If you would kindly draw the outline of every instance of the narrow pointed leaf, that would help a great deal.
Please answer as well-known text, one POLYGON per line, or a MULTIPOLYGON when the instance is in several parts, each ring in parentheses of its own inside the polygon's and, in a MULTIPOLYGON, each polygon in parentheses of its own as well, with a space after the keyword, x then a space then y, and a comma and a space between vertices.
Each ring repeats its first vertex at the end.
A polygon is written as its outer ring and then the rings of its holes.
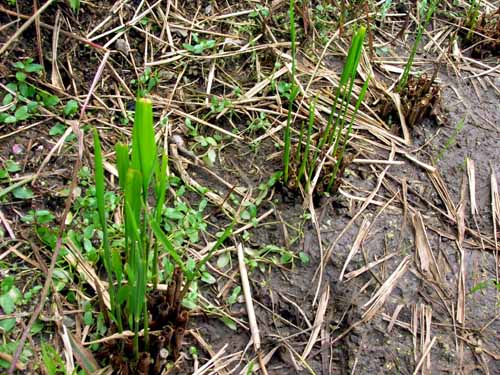
MULTIPOLYGON (((129 277, 129 284, 131 289, 130 298, 130 307, 134 317, 134 322, 136 325, 140 318, 143 306, 146 280, 145 272, 146 274, 145 264, 141 261, 142 247, 141 237, 135 210, 130 203, 130 201, 126 201, 125 206, 127 217, 129 221, 130 238, 133 243, 134 250, 129 259, 129 275, 134 277, 129 277)), ((129 175, 134 174, 138 175, 132 172, 138 172, 133 170, 129 170, 129 175)), ((141 180, 136 180, 135 183, 139 182, 141 180)))
POLYGON ((309 111, 308 125, 306 143, 304 153, 299 170, 298 176, 297 178, 300 183, 301 180, 306 171, 306 168, 309 162, 309 155, 312 135, 315 117, 315 110, 317 99, 317 95, 310 106, 309 111))
POLYGON ((157 159, 157 154, 153 124, 152 101, 146 98, 138 98, 136 102, 134 126, 133 131, 133 139, 132 164, 133 168, 140 170, 143 176, 143 184, 146 192, 152 177, 157 159))
POLYGON ((149 217, 149 221, 152 229, 156 237, 164 246, 168 253, 177 265, 181 268, 184 273, 185 271, 185 266, 182 260, 168 238, 163 232, 157 221, 153 217, 149 217))
POLYGON ((103 232, 106 233, 107 225, 105 217, 104 185, 104 176, 103 163, 102 152, 99 137, 96 129, 94 129, 93 138, 94 136, 94 157, 95 179, 96 199, 99 217, 100 222, 103 232))
POLYGON ((167 172, 168 158, 166 154, 167 153, 163 153, 160 167, 158 173, 158 179, 156 193, 157 204, 156 205, 156 213, 155 217, 157 221, 159 221, 162 213, 165 200, 165 196, 167 188, 167 172))
MULTIPOLYGON (((156 196, 157 201, 155 211, 155 219, 160 222, 162 214, 164 208, 165 198, 167 186, 167 171, 168 159, 167 154, 163 152, 161 161, 161 165, 157 169, 156 175, 157 179, 156 196)), ((153 259, 152 268, 152 274, 154 286, 156 288, 158 281, 158 258, 159 256, 158 241, 156 241, 154 247, 153 259)))
POLYGON ((125 203, 129 205, 130 211, 126 206, 126 230, 128 238, 133 238, 133 227, 131 227, 132 216, 137 226, 137 224, 139 221, 141 209, 141 193, 142 189, 143 181, 141 173, 137 170, 129 168, 127 172, 127 176, 125 190, 125 203))
MULTIPOLYGON (((108 278, 111 307, 113 313, 112 315, 116 317, 116 295, 113 281, 112 260, 107 231, 107 224, 105 207, 104 188, 104 173, 102 152, 99 137, 96 129, 94 128, 93 136, 94 140, 94 163, 95 177, 96 199, 100 224, 103 234, 104 264, 108 278)), ((119 327, 121 327, 121 323, 119 320, 117 323, 119 327)))
POLYGON ((353 124, 357 115, 359 108, 362 102, 367 91, 370 78, 368 78, 365 82, 360 92, 358 99, 356 103, 355 108, 350 121, 349 126, 345 135, 345 139, 339 154, 337 160, 333 173, 331 175, 327 189, 330 190, 335 180, 343 158, 349 139, 352 129, 353 124))
POLYGON ((129 162, 128 149, 127 144, 117 143, 115 147, 116 157, 116 161, 119 179, 120 186, 123 192, 125 189, 127 171, 129 167, 129 162))

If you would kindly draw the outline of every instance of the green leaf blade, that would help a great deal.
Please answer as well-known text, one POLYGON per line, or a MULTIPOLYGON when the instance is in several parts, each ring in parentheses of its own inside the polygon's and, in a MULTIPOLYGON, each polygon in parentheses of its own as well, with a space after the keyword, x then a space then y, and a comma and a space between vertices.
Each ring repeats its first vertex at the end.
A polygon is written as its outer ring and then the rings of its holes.
POLYGON ((133 132, 132 167, 139 170, 142 174, 143 178, 143 184, 146 192, 151 180, 157 160, 157 151, 153 124, 152 101, 146 98, 138 98, 136 102, 136 108, 133 132))

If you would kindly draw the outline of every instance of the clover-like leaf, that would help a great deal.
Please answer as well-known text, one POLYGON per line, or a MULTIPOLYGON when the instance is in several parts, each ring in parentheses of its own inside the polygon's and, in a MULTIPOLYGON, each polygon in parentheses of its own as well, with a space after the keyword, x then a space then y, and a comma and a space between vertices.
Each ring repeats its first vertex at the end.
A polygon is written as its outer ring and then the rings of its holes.
POLYGON ((22 186, 23 187, 16 188, 13 192, 14 197, 18 199, 32 199, 34 196, 34 194, 32 190, 26 187, 22 186))

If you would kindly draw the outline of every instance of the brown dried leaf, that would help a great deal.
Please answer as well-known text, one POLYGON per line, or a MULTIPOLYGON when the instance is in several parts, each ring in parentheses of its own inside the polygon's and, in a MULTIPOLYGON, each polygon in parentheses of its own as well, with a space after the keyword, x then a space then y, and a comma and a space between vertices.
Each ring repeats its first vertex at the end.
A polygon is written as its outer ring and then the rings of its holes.
POLYGON ((344 274, 348 265, 352 259, 359 249, 368 232, 368 228, 370 227, 370 221, 365 218, 364 218, 362 223, 358 232, 358 234, 353 244, 340 274, 339 279, 341 281, 343 280, 344 274))
POLYGON ((382 307, 385 301, 392 291, 400 277, 404 275, 407 269, 410 262, 411 257, 407 256, 401 262, 393 273, 382 285, 373 296, 363 307, 368 309, 362 314, 362 321, 366 322, 373 318, 373 317, 382 307))
POLYGON ((95 374, 100 368, 95 358, 93 357, 92 352, 82 346, 75 338, 71 332, 67 332, 70 343, 71 343, 72 353, 77 362, 84 371, 89 374, 95 374))
POLYGON ((442 277, 440 273, 426 233, 425 226, 421 214, 417 211, 413 218, 413 224, 415 232, 415 243, 417 259, 416 260, 421 272, 427 277, 433 277, 437 281, 441 281, 442 277))

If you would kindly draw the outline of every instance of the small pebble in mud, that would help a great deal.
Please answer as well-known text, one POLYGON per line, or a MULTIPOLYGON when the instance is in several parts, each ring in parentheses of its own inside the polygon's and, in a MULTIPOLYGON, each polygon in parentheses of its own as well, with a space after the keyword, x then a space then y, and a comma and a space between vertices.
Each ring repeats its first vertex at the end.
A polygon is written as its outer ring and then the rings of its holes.
POLYGON ((64 324, 66 327, 67 328, 74 328, 76 324, 75 323, 74 319, 73 319, 68 316, 64 316, 63 319, 64 324))
POLYGON ((178 134, 173 134, 172 137, 172 142, 177 145, 177 147, 181 148, 185 148, 186 147, 185 142, 182 136, 178 134))
POLYGON ((359 345, 361 344, 362 336, 358 333, 352 333, 349 337, 350 342, 355 345, 359 345))
POLYGON ((12 147, 12 152, 14 155, 18 155, 23 153, 24 151, 24 147, 22 145, 18 144, 14 144, 12 147))
POLYGON ((168 353, 169 354, 167 349, 163 348, 161 349, 159 354, 162 359, 166 359, 168 357, 168 353))
POLYGON ((175 73, 171 71, 163 70, 158 73, 159 74, 159 78, 163 80, 168 81, 172 80, 177 77, 176 73, 175 73))
POLYGON ((117 39, 115 43, 115 47, 117 51, 121 52, 127 56, 130 51, 130 49, 127 42, 123 39, 117 39))

